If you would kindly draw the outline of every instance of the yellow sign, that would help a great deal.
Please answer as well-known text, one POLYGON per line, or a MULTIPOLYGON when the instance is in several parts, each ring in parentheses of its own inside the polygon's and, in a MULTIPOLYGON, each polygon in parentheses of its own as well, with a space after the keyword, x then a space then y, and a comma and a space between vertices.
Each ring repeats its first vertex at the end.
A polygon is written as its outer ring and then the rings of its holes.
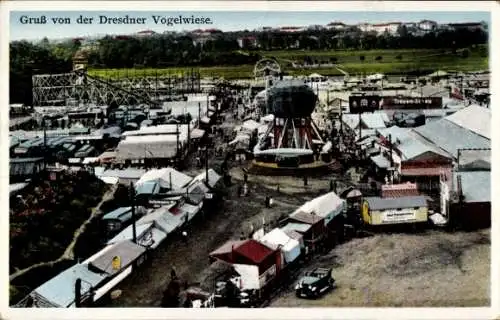
POLYGON ((368 216, 369 212, 369 207, 368 202, 364 202, 362 208, 362 214, 368 216))
POLYGON ((121 258, 119 256, 115 256, 112 260, 112 266, 113 270, 120 270, 121 268, 121 258))
POLYGON ((369 211, 369 207, 368 202, 364 201, 362 205, 361 212, 362 217, 364 222, 366 223, 370 223, 369 211))

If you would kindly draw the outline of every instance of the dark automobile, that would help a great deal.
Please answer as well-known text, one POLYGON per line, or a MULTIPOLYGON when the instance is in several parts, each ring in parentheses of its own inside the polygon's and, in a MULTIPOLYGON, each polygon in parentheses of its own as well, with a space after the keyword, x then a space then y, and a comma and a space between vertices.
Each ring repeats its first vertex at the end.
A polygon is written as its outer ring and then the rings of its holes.
POLYGON ((332 269, 322 268, 317 268, 310 271, 306 272, 302 278, 300 279, 295 288, 297 297, 314 298, 318 297, 327 291, 333 289, 335 281, 332 276, 332 269))

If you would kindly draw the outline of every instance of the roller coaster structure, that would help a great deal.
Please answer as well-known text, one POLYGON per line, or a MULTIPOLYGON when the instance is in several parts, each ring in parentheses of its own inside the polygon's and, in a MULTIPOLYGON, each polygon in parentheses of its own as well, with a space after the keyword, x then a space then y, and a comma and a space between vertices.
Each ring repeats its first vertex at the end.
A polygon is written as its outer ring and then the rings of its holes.
POLYGON ((119 105, 131 105, 143 103, 151 106, 160 104, 170 96, 183 94, 201 92, 201 86, 200 73, 194 70, 181 74, 146 75, 139 72, 117 72, 113 71, 112 76, 103 76, 91 75, 85 70, 75 70, 70 73, 33 75, 32 79, 33 87, 33 106, 82 105, 80 104, 109 105, 114 102, 119 105))

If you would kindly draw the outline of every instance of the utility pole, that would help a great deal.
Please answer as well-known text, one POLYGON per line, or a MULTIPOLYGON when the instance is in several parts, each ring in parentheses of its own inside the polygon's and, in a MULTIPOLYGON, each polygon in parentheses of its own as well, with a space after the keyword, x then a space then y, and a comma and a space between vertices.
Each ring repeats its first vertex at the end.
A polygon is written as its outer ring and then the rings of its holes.
POLYGON ((198 128, 202 127, 201 126, 201 102, 199 102, 198 105, 198 128))
POLYGON ((191 120, 187 121, 188 129, 187 138, 188 136, 187 145, 188 151, 189 153, 190 145, 190 141, 191 135, 190 131, 191 131, 190 125, 191 121, 189 121, 191 120))
POLYGON ((362 130, 362 121, 361 112, 358 113, 359 117, 359 140, 361 140, 362 130))
POLYGON ((175 156, 178 161, 179 158, 179 133, 180 135, 179 128, 179 124, 176 124, 176 154, 175 156))
POLYGON ((44 167, 44 171, 46 171, 47 167, 47 141, 46 126, 46 122, 45 117, 44 115, 42 119, 43 133, 43 151, 44 167))
POLYGON ((209 172, 208 163, 208 146, 206 146, 205 149, 205 163, 206 179, 206 184, 209 185, 209 177, 208 170, 209 172))
POLYGON ((136 224, 135 204, 136 199, 134 187, 132 181, 130 184, 130 197, 131 203, 132 223, 132 227, 133 239, 132 239, 134 243, 137 243, 136 224))
POLYGON ((390 157, 390 164, 392 168, 394 164, 393 161, 393 150, 392 137, 389 133, 388 137, 389 139, 390 157))

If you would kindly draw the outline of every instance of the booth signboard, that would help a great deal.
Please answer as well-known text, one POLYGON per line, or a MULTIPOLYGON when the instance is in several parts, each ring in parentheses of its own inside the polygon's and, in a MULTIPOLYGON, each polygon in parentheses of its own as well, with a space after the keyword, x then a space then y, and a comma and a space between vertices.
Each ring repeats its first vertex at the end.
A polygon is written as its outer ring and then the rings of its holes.
POLYGON ((382 100, 382 109, 438 109, 442 107, 442 97, 399 97, 396 96, 392 97, 384 97, 382 100))
POLYGON ((121 266, 121 258, 119 256, 115 256, 114 258, 113 256, 112 262, 112 266, 113 270, 120 270, 121 266))
POLYGON ((369 95, 354 95, 349 97, 349 102, 350 114, 354 114, 366 112, 373 112, 380 109, 380 103, 381 97, 374 95, 367 96, 369 95))

